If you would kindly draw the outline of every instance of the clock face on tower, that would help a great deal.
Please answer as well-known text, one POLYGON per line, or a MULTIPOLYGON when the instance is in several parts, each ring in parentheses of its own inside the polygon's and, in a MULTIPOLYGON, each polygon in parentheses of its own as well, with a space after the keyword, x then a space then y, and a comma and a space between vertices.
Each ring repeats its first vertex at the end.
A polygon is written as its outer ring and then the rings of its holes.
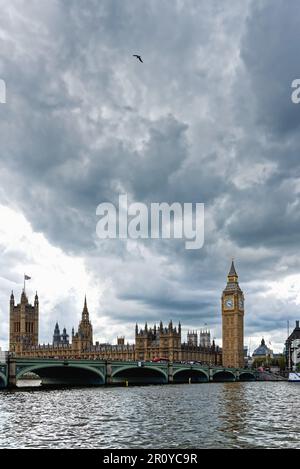
POLYGON ((239 298, 239 308, 242 309, 243 309, 244 305, 243 299, 241 298, 239 298))
POLYGON ((227 298, 225 301, 225 308, 228 309, 232 309, 233 307, 233 305, 234 303, 232 298, 227 298))

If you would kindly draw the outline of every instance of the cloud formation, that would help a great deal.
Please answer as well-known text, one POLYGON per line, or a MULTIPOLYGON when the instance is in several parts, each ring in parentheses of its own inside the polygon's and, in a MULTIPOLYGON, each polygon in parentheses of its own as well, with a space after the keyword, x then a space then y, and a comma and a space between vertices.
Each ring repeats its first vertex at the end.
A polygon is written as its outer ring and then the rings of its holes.
POLYGON ((8 300, 11 286, 20 292, 22 271, 37 268, 33 282, 42 292, 40 300, 45 320, 41 317, 41 338, 50 339, 56 319, 70 327, 77 321, 81 306, 79 297, 86 288, 91 297, 91 313, 97 340, 113 340, 118 333, 133 339, 135 322, 180 320, 186 328, 199 328, 207 322, 220 342, 221 335, 220 299, 231 257, 235 256, 241 284, 246 296, 246 343, 259 341, 262 334, 270 338, 279 351, 285 338, 286 319, 294 320, 298 318, 299 291, 297 284, 300 268, 297 254, 299 241, 299 130, 300 108, 291 102, 291 81, 299 76, 296 57, 299 38, 299 2, 292 0, 288 9, 283 1, 232 1, 229 6, 219 1, 89 0, 85 2, 57 0, 42 6, 38 0, 0 0, 0 77, 7 83, 7 103, 0 106, 1 166, 0 203, 18 217, 22 214, 32 233, 29 238, 16 240, 6 253, 6 247, 19 222, 11 220, 3 207, 0 240, 3 251, 0 286, 2 344, 6 342, 8 300), (177 240, 101 241, 96 238, 96 206, 103 202, 117 202, 119 192, 125 192, 136 202, 204 202, 206 209, 205 247, 196 253, 184 249, 184 243, 177 240), (48 279, 43 270, 52 249, 59 249, 61 273, 73 271, 74 276, 67 278, 65 290, 48 279), (139 52, 145 61, 142 65, 131 56, 139 52), (42 236, 45 243, 39 252, 36 236, 42 236), (72 258, 77 266, 69 267, 72 258))

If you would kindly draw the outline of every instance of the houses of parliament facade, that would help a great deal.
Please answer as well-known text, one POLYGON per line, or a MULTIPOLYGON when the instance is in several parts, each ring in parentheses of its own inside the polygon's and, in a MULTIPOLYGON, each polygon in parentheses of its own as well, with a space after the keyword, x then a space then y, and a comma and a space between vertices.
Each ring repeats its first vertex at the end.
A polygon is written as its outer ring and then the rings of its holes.
POLYGON ((20 303, 16 304, 13 292, 10 298, 10 326, 9 349, 12 354, 18 357, 76 359, 120 360, 129 361, 150 361, 154 359, 163 358, 171 361, 198 361, 204 364, 240 368, 244 367, 243 346, 243 335, 244 297, 238 283, 238 278, 233 261, 227 279, 227 284, 222 295, 222 324, 223 346, 221 350, 211 339, 209 331, 200 331, 200 338, 195 331, 188 332, 187 341, 182 343, 181 324, 174 326, 171 320, 165 328, 162 322, 149 329, 147 322, 143 328, 135 327, 135 344, 126 344, 124 337, 118 337, 116 345, 93 342, 93 330, 86 299, 77 331, 72 330, 71 340, 65 328, 61 335, 58 322, 55 326, 52 344, 39 344, 39 299, 36 293, 33 305, 29 303, 25 290, 21 294, 20 303))

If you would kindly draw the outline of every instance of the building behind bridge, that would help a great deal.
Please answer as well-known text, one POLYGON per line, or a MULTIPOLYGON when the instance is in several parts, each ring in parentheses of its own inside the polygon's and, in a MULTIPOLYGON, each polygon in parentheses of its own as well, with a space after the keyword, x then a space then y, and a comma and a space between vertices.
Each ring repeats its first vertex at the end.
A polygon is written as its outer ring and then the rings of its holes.
POLYGON ((285 348, 286 364, 289 369, 295 369, 300 363, 300 330, 299 319, 298 321, 297 319, 296 324, 294 329, 287 339, 285 344, 285 348))
POLYGON ((108 360, 145 361, 161 358, 173 361, 199 361, 206 364, 221 364, 221 350, 214 342, 210 345, 210 337, 207 330, 204 337, 200 332, 199 346, 197 333, 193 332, 193 341, 188 335, 188 341, 182 344, 181 323, 174 327, 171 320, 166 328, 161 321, 159 326, 155 325, 150 329, 146 323, 144 328, 140 328, 136 325, 134 344, 125 343, 124 337, 118 337, 116 345, 96 343, 93 340, 93 330, 85 297, 81 320, 76 334, 73 327, 71 341, 65 327, 61 335, 59 324, 55 325, 52 344, 46 344, 40 345, 38 339, 39 315, 39 299, 37 294, 35 295, 34 304, 30 305, 25 291, 23 290, 19 304, 16 305, 13 292, 10 299, 10 352, 16 356, 22 357, 55 358, 75 359, 80 358, 108 360))
POLYGON ((83 358, 107 360, 146 361, 160 358, 172 361, 198 361, 204 364, 218 365, 222 363, 224 367, 240 368, 244 367, 244 296, 239 284, 233 260, 227 279, 227 284, 223 292, 221 300, 222 320, 222 350, 211 341, 209 330, 202 330, 198 339, 198 333, 194 331, 188 332, 187 342, 182 342, 181 324, 174 326, 172 321, 165 327, 162 322, 149 328, 146 322, 144 329, 136 325, 134 344, 126 344, 124 337, 119 337, 116 345, 96 343, 93 340, 93 330, 89 315, 86 298, 77 332, 72 330, 71 341, 66 330, 60 335, 59 324, 56 324, 52 344, 44 345, 39 345, 38 335, 39 323, 39 299, 36 293, 33 305, 30 305, 24 288, 21 296, 20 303, 16 305, 13 292, 10 299, 10 352, 16 356, 27 357, 62 358, 70 359, 83 358))

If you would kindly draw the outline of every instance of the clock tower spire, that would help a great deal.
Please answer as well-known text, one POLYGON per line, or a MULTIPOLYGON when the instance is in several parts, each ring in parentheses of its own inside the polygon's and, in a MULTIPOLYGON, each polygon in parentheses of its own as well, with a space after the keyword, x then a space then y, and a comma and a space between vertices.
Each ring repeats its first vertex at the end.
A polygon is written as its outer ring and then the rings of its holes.
POLYGON ((244 296, 238 282, 238 278, 233 259, 227 278, 227 284, 222 295, 222 335, 223 339, 222 350, 222 356, 223 366, 227 367, 242 368, 244 367, 244 352, 243 348, 244 338, 244 296))

